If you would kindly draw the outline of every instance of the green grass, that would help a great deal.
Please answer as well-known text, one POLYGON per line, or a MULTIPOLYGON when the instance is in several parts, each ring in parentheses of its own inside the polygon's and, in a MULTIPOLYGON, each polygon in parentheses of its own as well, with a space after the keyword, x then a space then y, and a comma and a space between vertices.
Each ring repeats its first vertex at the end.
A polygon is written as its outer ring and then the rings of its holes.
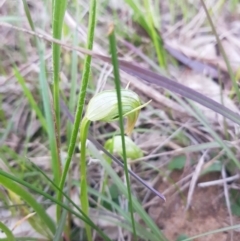
MULTIPOLYGON (((86 92, 86 90, 88 86, 89 79, 91 68, 90 70, 91 64, 91 55, 90 57, 89 55, 85 57, 84 68, 82 76, 81 86, 79 95, 77 108, 75 120, 73 125, 72 132, 68 149, 68 154, 65 166, 64 167, 63 173, 60 184, 60 189, 63 190, 64 184, 66 179, 70 164, 74 149, 76 144, 77 136, 79 131, 80 123, 82 117, 85 100, 86 92)), ((94 34, 95 27, 96 23, 96 8, 97 2, 94 0, 92 0, 90 5, 89 24, 88 39, 87 44, 87 48, 91 50, 93 46, 94 34)), ((83 196, 82 203, 84 212, 88 215, 88 204, 86 192, 81 194, 83 196), (84 198, 85 200, 84 202, 83 200, 84 198), (84 204, 86 205, 84 208, 84 204)), ((91 237, 91 233, 90 226, 86 226, 87 232, 88 240, 92 240, 91 237)), ((85 185, 84 187, 86 191, 87 189, 87 183, 83 181, 85 185)), ((58 195, 58 199, 61 200, 61 195, 60 192, 58 195)), ((85 171, 84 166, 79 167, 83 168, 81 174, 85 171)), ((81 189, 81 193, 85 190, 81 189)), ((85 150, 85 145, 84 147, 82 150, 85 150)), ((85 173, 84 177, 87 174, 85 173)), ((81 184, 81 188, 83 187, 81 184)), ((80 177, 83 178, 82 176, 80 177)), ((85 179, 80 179, 83 180, 85 179)))
POLYGON ((110 26, 108 36, 109 34, 109 41, 110 49, 114 71, 114 77, 116 93, 117 93, 118 104, 119 122, 121 134, 122 148, 123 157, 124 165, 124 169, 126 181, 128 192, 128 201, 129 208, 131 215, 131 219, 134 237, 132 239, 137 240, 136 228, 135 225, 134 212, 132 200, 132 195, 130 181, 128 173, 128 167, 126 149, 125 141, 124 134, 125 136, 123 117, 122 103, 121 94, 121 85, 119 71, 118 60, 116 42, 114 30, 114 25, 110 26))
MULTIPOLYGON (((6 239, 5 240, 11 241, 15 241, 16 240, 10 229, 5 225, 1 222, 0 223, 0 228, 6 235, 6 239)), ((3 240, 2 238, 1 240, 3 240)))
MULTIPOLYGON (((52 46, 52 56, 53 78, 53 92, 54 106, 56 122, 56 130, 57 142, 60 134, 60 107, 59 96, 60 90, 59 92, 60 72, 60 59, 61 47, 57 44, 53 43, 52 46)), ((52 32, 53 38, 57 39, 61 39, 62 34, 63 22, 66 8, 67 4, 67 0, 53 0, 52 3, 52 32)))

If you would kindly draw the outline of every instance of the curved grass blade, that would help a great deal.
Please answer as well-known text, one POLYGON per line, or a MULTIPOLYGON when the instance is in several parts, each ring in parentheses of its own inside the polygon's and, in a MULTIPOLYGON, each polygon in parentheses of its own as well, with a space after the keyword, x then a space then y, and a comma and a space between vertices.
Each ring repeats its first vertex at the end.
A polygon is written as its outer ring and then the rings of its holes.
MULTIPOLYGON (((222 115, 236 123, 240 125, 240 115, 234 112, 222 105, 203 95, 196 91, 192 90, 192 89, 174 81, 166 77, 141 67, 132 64, 125 61, 119 61, 121 69, 126 72, 143 80, 148 82, 149 83, 157 85, 178 94, 182 96, 190 99, 216 112, 222 115)), ((107 60, 105 57, 103 58, 109 62, 107 57, 107 60)))
MULTIPOLYGON (((106 234, 99 229, 86 215, 84 217, 84 214, 80 208, 64 193, 62 191, 62 195, 81 213, 82 213, 83 216, 79 215, 80 214, 74 211, 68 206, 47 193, 41 190, 22 180, 16 177, 1 170, 0 171, 0 178, 4 177, 7 181, 9 180, 13 182, 16 182, 37 193, 48 199, 53 202, 57 205, 59 205, 64 209, 65 209, 69 212, 77 217, 86 223, 90 225, 97 231, 98 231, 99 235, 105 240, 111 241, 106 235, 106 234)), ((47 178, 53 185, 56 189, 60 191, 60 190, 57 185, 48 178, 47 178)), ((42 174, 44 173, 42 172, 41 172, 42 174)), ((45 175, 44 175, 45 177, 47 176, 45 175)), ((15 184, 14 184, 15 186, 17 185, 15 184)), ((1 183, 1 178, 0 181, 1 183)))
POLYGON ((12 241, 16 241, 16 240, 13 234, 9 228, 3 224, 0 220, 0 229, 5 233, 6 237, 7 238, 1 239, 0 240, 12 241))
MULTIPOLYGON (((59 183, 61 175, 61 165, 59 153, 59 147, 57 144, 57 138, 55 138, 54 119, 52 115, 51 102, 49 96, 49 91, 48 93, 49 88, 47 82, 46 72, 45 67, 44 50, 45 50, 44 44, 38 40, 34 34, 39 55, 40 65, 39 83, 40 81, 41 92, 44 109, 46 124, 48 125, 42 125, 44 126, 42 127, 47 126, 48 139, 50 144, 51 154, 52 158, 51 159, 52 170, 54 177, 54 182, 59 183)), ((24 8, 29 24, 30 25, 32 30, 35 31, 35 29, 29 9, 26 0, 23 0, 24 8)))
MULTIPOLYGON (((6 175, 2 175, 4 174, 2 173, 7 174, 1 170, 0 171, 0 183, 5 187, 10 190, 14 193, 20 197, 30 206, 31 206, 40 218, 42 220, 43 224, 45 223, 46 225, 46 229, 49 229, 53 235, 55 233, 56 229, 55 225, 53 221, 48 215, 45 210, 28 192, 18 185, 16 185, 16 184, 12 178, 7 178, 6 175)), ((13 177, 12 175, 8 174, 9 176, 13 177)))
POLYGON ((66 192, 62 192, 58 186, 41 170, 37 165, 32 162, 31 163, 37 171, 43 175, 47 181, 53 185, 56 189, 57 190, 65 197, 67 201, 73 205, 73 207, 75 207, 83 216, 88 222, 89 224, 90 225, 101 234, 102 232, 91 220, 79 207, 79 206, 74 203, 68 196, 68 195, 64 193, 66 192))

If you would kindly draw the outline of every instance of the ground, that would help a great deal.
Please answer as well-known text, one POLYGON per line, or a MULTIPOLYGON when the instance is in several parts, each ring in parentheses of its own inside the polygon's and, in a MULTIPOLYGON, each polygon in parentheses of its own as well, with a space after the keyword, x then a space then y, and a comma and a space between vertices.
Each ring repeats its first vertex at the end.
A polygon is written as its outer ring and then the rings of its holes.
MULTIPOLYGON (((149 208, 149 212, 152 217, 158 224, 162 228, 163 232, 169 240, 176 240, 179 236, 184 234, 190 237, 213 230, 222 228, 226 226, 230 226, 230 221, 225 202, 222 187, 216 186, 203 188, 197 187, 194 191, 191 207, 186 211, 184 201, 179 195, 174 195, 174 197, 170 197, 166 196, 167 200, 164 205, 160 200, 160 202, 149 208)), ((197 241, 226 241, 231 240, 231 232, 222 232, 216 234, 210 235, 195 239, 197 241)), ((198 181, 206 181, 215 180, 220 174, 213 174, 203 177, 198 181)), ((240 230, 236 230, 232 232, 234 241, 240 240, 240 230)), ((181 172, 175 172, 171 175, 175 181, 179 181, 181 177, 181 172)), ((233 218, 234 224, 240 223, 240 219, 235 216, 233 218)), ((159 191, 163 189, 164 184, 159 184, 159 191)), ((186 192, 181 193, 186 196, 186 192)))

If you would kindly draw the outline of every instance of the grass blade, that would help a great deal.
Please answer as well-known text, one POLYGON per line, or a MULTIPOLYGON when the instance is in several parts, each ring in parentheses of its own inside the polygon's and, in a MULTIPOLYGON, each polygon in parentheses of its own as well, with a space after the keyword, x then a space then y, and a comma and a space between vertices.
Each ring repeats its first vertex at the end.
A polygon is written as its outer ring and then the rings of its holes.
POLYGON ((18 185, 15 184, 13 179, 8 178, 1 174, 4 172, 2 170, 0 173, 0 183, 6 188, 10 190, 20 197, 30 206, 31 206, 38 215, 42 221, 42 225, 46 224, 46 230, 50 230, 52 234, 54 234, 56 229, 53 221, 48 215, 45 210, 36 200, 36 199, 31 196, 28 192, 18 185))
MULTIPOLYGON (((118 212, 121 216, 125 218, 125 219, 130 225, 131 221, 131 218, 129 214, 130 213, 125 212, 122 208, 113 201, 112 201, 111 197, 109 198, 108 198, 104 195, 91 188, 89 188, 89 192, 97 198, 100 197, 103 201, 107 203, 118 212)), ((136 227, 137 235, 145 240, 149 240, 154 241, 154 240, 159 241, 159 238, 149 230, 142 225, 136 222, 136 227)), ((129 226, 130 230, 128 231, 132 231, 132 228, 130 227, 129 226)))
MULTIPOLYGON (((104 237, 104 233, 91 221, 87 215, 85 215, 85 213, 80 209, 78 205, 76 205, 66 193, 61 191, 59 187, 53 182, 52 181, 38 166, 33 163, 31 163, 34 167, 37 170, 42 174, 44 178, 56 188, 66 199, 69 203, 73 205, 73 207, 77 210, 82 214, 84 219, 88 221, 86 222, 93 227, 91 228, 93 228, 98 231, 101 236, 102 234, 102 237, 104 237)), ((108 238, 105 234, 106 240, 108 240, 108 238)))
POLYGON ((62 235, 64 231, 65 226, 68 212, 66 211, 68 210, 63 210, 62 215, 61 213, 61 218, 60 218, 58 226, 56 232, 54 236, 53 241, 57 241, 61 240, 62 236, 62 235))
MULTIPOLYGON (((78 89, 77 86, 77 80, 78 64, 77 51, 74 50, 72 53, 71 64, 71 85, 69 101, 69 109, 71 113, 74 113, 75 111, 77 99, 76 100, 77 95, 76 90, 78 89)), ((68 122, 67 129, 68 144, 69 144, 72 130, 72 123, 68 122)), ((77 30, 77 28, 73 34, 73 45, 76 46, 77 44, 78 33, 77 30)), ((78 7, 77 8, 78 10, 78 7)))
MULTIPOLYGON (((82 117, 84 104, 85 102, 85 96, 88 84, 89 77, 90 73, 91 59, 92 59, 90 55, 86 55, 84 63, 84 68, 82 77, 81 86, 76 113, 76 115, 75 119, 68 149, 68 153, 66 161, 61 179, 60 185, 60 189, 63 190, 64 185, 68 171, 75 146, 78 132, 79 131, 80 121, 82 117)), ((89 21, 88 33, 87 48, 91 50, 93 46, 94 34, 95 27, 96 23, 96 9, 97 1, 95 0, 91 0, 90 4, 89 21)), ((62 194, 58 193, 58 200, 61 200, 61 195, 62 194)))
POLYGON ((21 75, 17 68, 14 69, 14 74, 16 77, 16 78, 21 86, 26 97, 27 97, 28 101, 32 108, 36 113, 36 114, 39 119, 40 123, 41 123, 43 128, 47 131, 47 128, 46 121, 36 102, 31 92, 27 87, 24 79, 21 75))
POLYGON ((235 91, 239 102, 240 102, 240 93, 238 85, 232 69, 229 61, 227 56, 220 39, 218 35, 215 27, 212 20, 205 3, 204 0, 201 0, 202 5, 207 16, 207 18, 210 24, 212 31, 216 38, 219 49, 223 57, 225 63, 227 67, 228 71, 229 74, 233 85, 233 87, 235 91))
POLYGON ((54 177, 54 181, 59 184, 61 173, 61 165, 59 156, 58 147, 56 142, 54 125, 53 120, 52 113, 51 104, 49 96, 49 87, 47 83, 46 73, 45 70, 44 51, 44 47, 45 46, 41 45, 39 46, 40 50, 40 73, 39 77, 41 90, 42 97, 44 109, 46 121, 47 123, 48 137, 51 153, 52 159, 51 157, 52 165, 52 169, 54 177))
POLYGON ((184 239, 181 241, 191 241, 195 239, 196 239, 210 235, 222 232, 227 232, 231 230, 238 229, 240 228, 240 225, 239 224, 237 225, 226 227, 219 229, 213 230, 205 233, 201 233, 201 234, 190 237, 191 238, 184 239))
POLYGON ((167 68, 166 59, 166 52, 163 46, 163 41, 161 37, 157 31, 156 32, 153 16, 153 14, 151 10, 151 1, 147 0, 144 0, 144 8, 141 4, 140 1, 130 0, 125 0, 125 1, 132 9, 134 13, 136 21, 144 28, 152 39, 157 55, 158 61, 160 66, 166 69, 167 68), (148 12, 146 14, 145 10, 146 11, 148 12))
POLYGON ((128 174, 128 166, 127 161, 126 150, 124 134, 123 113, 122 109, 121 90, 120 79, 118 65, 118 58, 116 53, 117 51, 116 47, 116 43, 114 31, 114 26, 112 25, 109 30, 108 36, 109 36, 110 49, 112 57, 112 61, 114 74, 115 87, 117 94, 118 104, 119 122, 121 134, 122 146, 124 165, 124 169, 126 181, 128 192, 129 207, 131 215, 132 226, 133 230, 134 237, 135 241, 137 237, 136 232, 134 216, 134 212, 133 208, 131 191, 130 180, 128 174))
POLYGON ((144 5, 147 12, 148 26, 150 35, 152 39, 156 51, 159 64, 160 67, 167 68, 167 66, 165 58, 165 50, 162 43, 163 43, 162 38, 160 42, 160 40, 155 29, 153 17, 153 15, 151 11, 151 5, 152 3, 148 0, 144 0, 144 5))
MULTIPOLYGON (((59 133, 60 123, 60 116, 59 95, 59 86, 60 66, 60 46, 54 43, 52 45, 52 58, 53 78, 53 91, 54 107, 56 119, 56 123, 57 135, 59 138, 60 131, 59 133)), ((53 0, 52 3, 52 7, 53 11, 52 16, 52 30, 53 38, 60 39, 61 39, 62 33, 62 29, 65 11, 66 10, 67 0, 53 0)))
POLYGON ((4 238, 5 239, 0 239, 1 240, 14 241, 16 240, 10 229, 6 226, 5 227, 5 223, 4 225, 0 220, 0 229, 5 233, 6 237, 6 239, 4 238))
POLYGON ((30 26, 33 31, 35 31, 35 29, 33 21, 31 17, 30 11, 29 10, 28 5, 26 1, 27 0, 22 0, 24 8, 25 13, 28 20, 30 26))
MULTIPOLYGON (((58 141, 58 139, 59 135, 55 135, 55 131, 54 124, 52 114, 53 113, 51 107, 52 107, 51 102, 49 96, 49 88, 47 82, 45 63, 44 54, 44 50, 45 48, 43 44, 35 36, 35 40, 37 47, 39 55, 40 65, 40 69, 39 80, 40 84, 43 103, 45 116, 46 120, 48 137, 51 153, 51 159, 52 163, 51 163, 54 180, 57 184, 59 184, 61 176, 61 165, 59 153, 59 145, 57 145, 58 141), (58 137, 55 138, 55 136, 58 136, 58 137)), ((23 0, 24 8, 29 23, 33 31, 35 31, 34 25, 31 16, 26 0, 23 0)))
MULTIPOLYGON (((59 205, 64 209, 65 209, 69 212, 90 225, 99 232, 99 233, 104 240, 112 241, 87 217, 84 217, 84 212, 83 214, 82 212, 83 216, 79 215, 80 214, 74 211, 67 205, 59 201, 51 195, 41 190, 22 180, 16 177, 1 170, 0 171, 0 178, 4 177, 3 178, 7 181, 9 180, 13 183, 14 182, 16 182, 35 192, 49 200, 59 205)), ((66 194, 62 193, 67 199, 70 203, 72 203, 75 208, 81 212, 81 210, 77 206, 66 194)), ((48 178, 54 186, 60 191, 60 189, 56 186, 57 185, 53 182, 48 178)), ((43 208, 44 212, 46 211, 43 208)), ((45 175, 44 175, 45 177, 47 176, 45 175)), ((14 184, 15 186, 17 185, 15 184, 14 184)), ((23 190, 21 189, 20 189, 18 190, 23 190)), ((0 183, 2 180, 1 178, 1 180, 0 183)))

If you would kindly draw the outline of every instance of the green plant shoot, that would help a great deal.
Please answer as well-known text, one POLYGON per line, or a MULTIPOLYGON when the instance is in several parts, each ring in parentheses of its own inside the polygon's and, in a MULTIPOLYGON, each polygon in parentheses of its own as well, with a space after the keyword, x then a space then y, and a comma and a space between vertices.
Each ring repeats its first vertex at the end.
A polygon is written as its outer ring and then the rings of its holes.
MULTIPOLYGON (((86 112, 85 116, 82 121, 80 127, 80 142, 81 150, 80 183, 80 199, 83 212, 87 215, 89 214, 89 207, 87 185, 87 176, 86 153, 86 144, 90 123, 93 121, 102 121, 109 122, 113 121, 118 120, 119 116, 117 102, 117 96, 115 90, 108 90, 99 93, 92 98, 89 103, 86 112)), ((122 96, 123 116, 127 118, 126 134, 131 134, 138 117, 140 109, 147 105, 149 103, 141 104, 140 98, 134 91, 122 89, 122 96)), ((86 223, 86 227, 87 233, 91 228, 86 223)), ((88 240, 91 236, 88 232, 88 240)))

